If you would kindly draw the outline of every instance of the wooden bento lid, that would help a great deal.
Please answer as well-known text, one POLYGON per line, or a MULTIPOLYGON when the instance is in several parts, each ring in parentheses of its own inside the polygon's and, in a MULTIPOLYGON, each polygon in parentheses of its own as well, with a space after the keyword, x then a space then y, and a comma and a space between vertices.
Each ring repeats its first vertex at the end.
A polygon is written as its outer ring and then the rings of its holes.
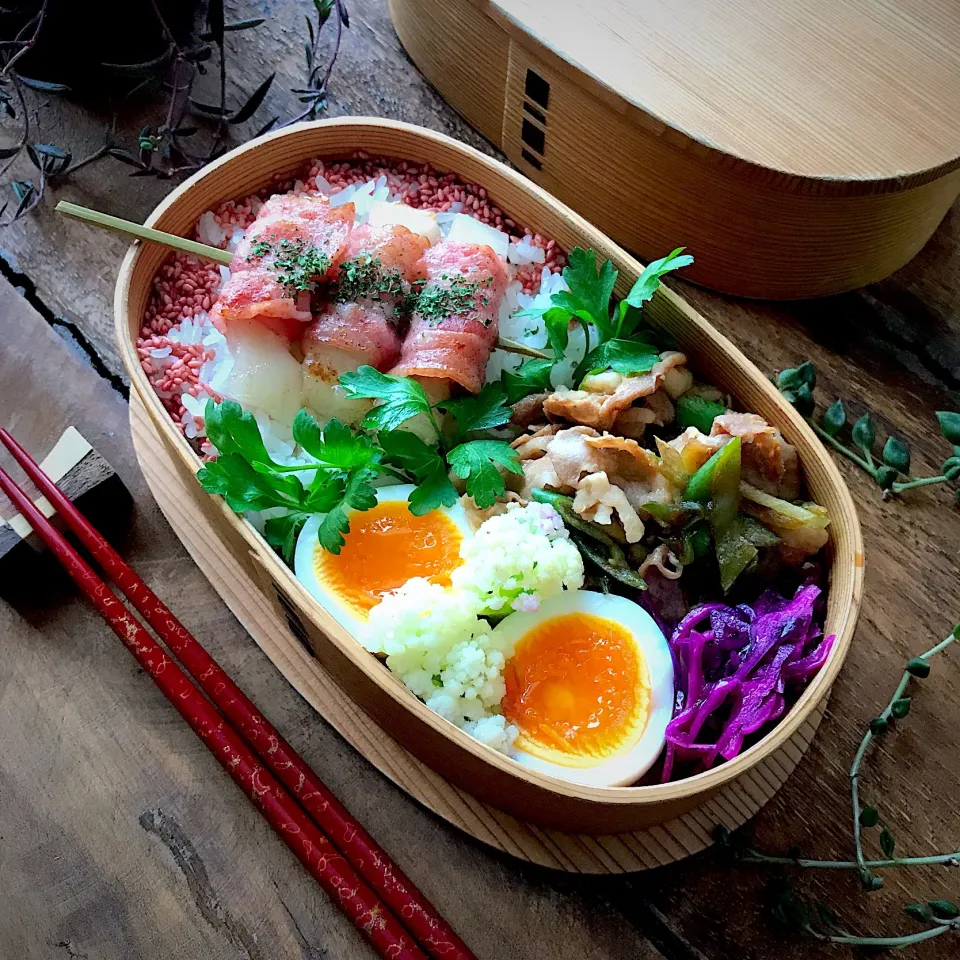
POLYGON ((960 164, 960 4, 955 0, 669 0, 490 0, 491 10, 521 45, 525 36, 549 50, 576 72, 591 77, 618 97, 691 140, 753 164, 805 178, 879 181, 895 180, 902 186, 923 183, 960 164))

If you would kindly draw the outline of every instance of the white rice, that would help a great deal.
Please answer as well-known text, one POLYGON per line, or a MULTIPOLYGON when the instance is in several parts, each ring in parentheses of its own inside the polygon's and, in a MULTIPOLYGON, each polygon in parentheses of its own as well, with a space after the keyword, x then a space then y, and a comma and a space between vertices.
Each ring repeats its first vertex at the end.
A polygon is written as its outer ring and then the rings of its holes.
POLYGON ((198 237, 200 242, 211 246, 222 247, 227 239, 227 234, 217 221, 212 211, 206 211, 200 218, 198 224, 198 237))
POLYGON ((528 234, 520 241, 511 240, 507 254, 508 262, 517 265, 541 264, 545 262, 546 254, 544 249, 532 243, 532 236, 528 234))
MULTIPOLYGON (((552 272, 544 266, 541 275, 541 283, 535 295, 521 293, 519 282, 509 286, 501 310, 499 321, 499 333, 503 337, 537 349, 548 349, 548 340, 542 316, 518 316, 521 312, 532 309, 542 311, 550 309, 552 294, 569 289, 561 274, 552 272)), ((555 365, 551 372, 551 382, 554 387, 561 385, 571 386, 573 371, 583 356, 585 339, 582 329, 578 325, 569 331, 569 340, 563 361, 555 365)), ((497 349, 492 353, 486 369, 487 381, 498 379, 503 370, 515 371, 526 358, 497 349)))

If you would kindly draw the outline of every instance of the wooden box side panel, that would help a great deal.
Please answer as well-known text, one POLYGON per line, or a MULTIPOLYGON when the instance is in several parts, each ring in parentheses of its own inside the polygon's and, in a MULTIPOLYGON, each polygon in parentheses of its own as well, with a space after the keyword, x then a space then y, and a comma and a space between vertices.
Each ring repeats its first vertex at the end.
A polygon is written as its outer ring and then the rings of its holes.
POLYGON ((960 170, 905 191, 839 194, 811 187, 801 192, 772 172, 717 161, 716 155, 689 141, 681 147, 663 132, 637 122, 635 114, 618 111, 518 44, 511 43, 501 147, 524 173, 629 249, 650 260, 684 244, 697 259, 685 276, 708 287, 744 296, 787 298, 818 296, 862 286, 887 276, 912 258, 929 238, 960 192, 960 170), (528 69, 549 83, 550 96, 544 124, 530 115, 524 91, 528 69), (528 142, 531 124, 542 133, 543 151, 538 153, 528 142))

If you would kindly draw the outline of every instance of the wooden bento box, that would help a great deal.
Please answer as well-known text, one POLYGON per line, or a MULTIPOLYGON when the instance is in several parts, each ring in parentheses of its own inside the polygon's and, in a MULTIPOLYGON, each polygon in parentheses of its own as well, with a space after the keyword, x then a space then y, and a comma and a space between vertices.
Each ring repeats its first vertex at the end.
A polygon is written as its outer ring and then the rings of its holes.
POLYGON ((759 298, 790 299, 838 293, 875 282, 902 266, 921 249, 960 193, 960 125, 954 105, 960 93, 960 39, 955 0, 902 4, 807 0, 648 2, 544 0, 389 0, 398 38, 418 68, 447 101, 527 175, 641 257, 661 256, 679 238, 698 255, 684 277, 723 292, 759 298))
MULTIPOLYGON (((454 784, 522 819, 542 825, 594 833, 625 831, 669 820, 694 807, 785 744, 828 693, 849 649, 861 601, 863 566, 861 533, 853 502, 833 462, 807 425, 756 367, 680 298, 662 287, 645 311, 648 321, 668 333, 691 358, 693 367, 779 428, 798 449, 811 495, 829 510, 832 521, 826 630, 838 637, 828 662, 772 733, 731 762, 690 778, 668 784, 621 788, 594 788, 574 785, 530 770, 487 748, 425 707, 311 597, 253 527, 216 498, 203 493, 195 477, 201 462, 173 424, 142 371, 135 345, 153 278, 168 252, 157 245, 135 242, 122 262, 115 295, 116 333, 129 378, 205 516, 259 584, 281 620, 312 649, 317 659, 351 698, 405 748, 454 784)), ((182 235, 189 233, 202 213, 227 199, 247 195, 280 174, 290 175, 311 157, 342 158, 358 151, 430 164, 481 185, 510 216, 569 250, 578 244, 612 260, 620 271, 616 293, 623 297, 641 271, 641 265, 591 225, 520 174, 453 139, 408 124, 359 117, 302 124, 264 136, 225 155, 178 187, 151 215, 147 225, 182 235)))

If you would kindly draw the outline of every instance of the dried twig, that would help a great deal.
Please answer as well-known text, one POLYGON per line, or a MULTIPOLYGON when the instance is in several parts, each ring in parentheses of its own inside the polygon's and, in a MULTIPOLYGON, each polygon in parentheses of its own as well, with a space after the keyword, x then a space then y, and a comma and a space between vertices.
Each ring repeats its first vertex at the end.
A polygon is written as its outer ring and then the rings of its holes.
MULTIPOLYGON (((100 67, 120 78, 135 82, 125 98, 166 91, 163 119, 158 125, 148 124, 141 127, 134 150, 118 146, 113 128, 106 134, 103 145, 75 162, 70 151, 54 145, 31 142, 31 127, 24 87, 45 95, 69 92, 67 85, 22 76, 14 67, 35 47, 44 27, 50 25, 50 0, 46 0, 12 40, 0 40, 0 114, 20 123, 18 138, 12 146, 0 149, 0 177, 4 176, 22 156, 27 155, 39 173, 35 179, 22 178, 10 183, 16 201, 11 214, 0 220, 1 227, 27 214, 41 202, 47 186, 107 157, 134 168, 131 175, 166 179, 196 171, 229 148, 232 130, 250 120, 262 105, 273 83, 274 74, 262 81, 238 108, 228 106, 228 67, 225 34, 256 28, 265 22, 265 18, 252 18, 229 23, 225 21, 223 0, 209 1, 205 31, 196 38, 178 40, 156 0, 149 1, 164 50, 146 61, 105 63, 100 67), (206 62, 217 56, 217 103, 206 103, 193 96, 199 79, 207 72, 206 62), (209 139, 204 147, 190 147, 191 139, 212 121, 209 139)), ((292 91, 306 107, 282 125, 318 117, 326 106, 327 89, 349 18, 344 0, 311 0, 313 17, 307 16, 307 77, 305 86, 292 91), (335 13, 336 33, 332 55, 324 65, 318 53, 321 29, 335 13)), ((257 136, 276 125, 280 117, 273 117, 251 136, 257 136)), ((0 219, 12 204, 0 204, 0 219)))

